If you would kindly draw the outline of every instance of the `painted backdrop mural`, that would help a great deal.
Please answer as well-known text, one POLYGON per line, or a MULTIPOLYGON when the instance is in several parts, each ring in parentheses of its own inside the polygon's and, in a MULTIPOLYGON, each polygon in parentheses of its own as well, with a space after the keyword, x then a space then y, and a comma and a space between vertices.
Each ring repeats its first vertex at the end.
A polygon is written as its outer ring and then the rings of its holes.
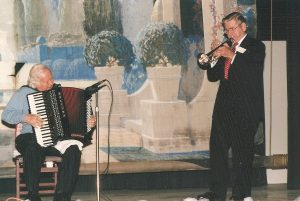
MULTIPOLYGON (((168 161, 197 161, 196 169, 207 168, 208 148, 211 114, 216 86, 209 85, 205 79, 205 73, 196 66, 196 56, 205 50, 205 41, 217 37, 222 31, 219 23, 224 14, 216 12, 217 1, 209 1, 209 7, 205 7, 201 0, 175 0, 171 1, 159 0, 154 1, 142 0, 42 0, 11 1, 7 0, 3 5, 7 9, 14 12, 3 11, 3 17, 0 21, 1 63, 0 101, 2 110, 16 88, 26 83, 28 71, 34 63, 45 63, 52 69, 56 82, 66 86, 84 88, 100 80, 108 79, 111 87, 106 87, 100 90, 98 96, 100 109, 99 118, 100 158, 102 162, 120 162, 153 160, 168 161), (203 20, 204 10, 214 19, 213 28, 210 21, 203 20), (211 37, 205 38, 204 29, 209 31, 211 37)), ((1 125, 0 148, 8 154, 0 157, 0 167, 12 167, 11 158, 13 154, 13 129, 1 125)), ((234 10, 242 10, 251 22, 251 34, 255 34, 255 1, 227 1, 230 6, 222 9, 224 13, 234 10)), ((96 160, 95 155, 95 132, 93 144, 83 150, 82 164, 94 164, 96 160)), ((96 105, 94 96, 92 104, 96 105)))

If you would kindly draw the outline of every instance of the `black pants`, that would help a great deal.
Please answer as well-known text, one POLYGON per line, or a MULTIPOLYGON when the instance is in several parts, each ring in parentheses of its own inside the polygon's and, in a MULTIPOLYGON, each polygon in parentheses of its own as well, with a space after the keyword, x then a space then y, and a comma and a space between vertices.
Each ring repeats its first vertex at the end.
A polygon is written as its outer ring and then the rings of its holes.
POLYGON ((213 124, 212 128, 210 140, 210 155, 211 179, 210 190, 214 192, 221 200, 226 200, 227 187, 229 183, 230 179, 229 175, 228 152, 231 147, 232 153, 232 195, 236 200, 251 196, 251 188, 252 166, 254 155, 254 129, 246 128, 237 124, 235 126, 233 122, 226 124, 228 125, 223 125, 223 122, 218 122, 217 126, 213 124), (225 127, 228 126, 227 129, 220 129, 225 127))
POLYGON ((20 152, 23 157, 24 163, 24 173, 25 181, 29 194, 38 195, 38 188, 40 173, 41 168, 46 155, 53 156, 62 156, 62 163, 59 164, 58 182, 56 188, 56 194, 58 193, 66 195, 71 197, 78 175, 80 164, 81 157, 81 153, 77 146, 75 145, 70 146, 65 152, 66 153, 62 154, 57 150, 53 147, 42 147, 37 143, 35 135, 31 133, 29 133, 18 135, 15 141, 16 145, 16 149, 20 152))

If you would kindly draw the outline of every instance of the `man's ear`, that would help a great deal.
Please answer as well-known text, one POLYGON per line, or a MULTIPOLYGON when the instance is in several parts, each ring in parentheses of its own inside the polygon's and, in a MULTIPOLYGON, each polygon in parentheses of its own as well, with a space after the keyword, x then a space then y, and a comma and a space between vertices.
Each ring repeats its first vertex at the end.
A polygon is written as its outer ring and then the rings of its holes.
POLYGON ((245 33, 247 29, 247 25, 244 21, 241 25, 242 30, 243 30, 245 33))

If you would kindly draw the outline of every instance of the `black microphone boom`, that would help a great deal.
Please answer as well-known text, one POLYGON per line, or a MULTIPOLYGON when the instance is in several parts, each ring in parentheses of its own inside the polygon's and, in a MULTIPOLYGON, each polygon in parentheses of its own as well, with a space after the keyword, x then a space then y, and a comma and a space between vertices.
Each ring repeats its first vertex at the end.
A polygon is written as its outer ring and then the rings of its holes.
POLYGON ((87 100, 91 98, 94 93, 95 93, 105 86, 107 85, 101 85, 102 83, 106 81, 107 80, 102 80, 98 82, 86 88, 85 87, 84 93, 86 101, 87 100))

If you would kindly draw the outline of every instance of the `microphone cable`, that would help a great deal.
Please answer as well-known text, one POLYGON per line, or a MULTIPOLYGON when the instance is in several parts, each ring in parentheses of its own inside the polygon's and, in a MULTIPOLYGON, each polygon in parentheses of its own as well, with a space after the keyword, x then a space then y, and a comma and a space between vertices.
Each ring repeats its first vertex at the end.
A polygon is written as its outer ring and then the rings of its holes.
MULTIPOLYGON (((97 164, 97 177, 100 176, 98 177, 103 178, 99 175, 107 175, 109 174, 110 158, 110 143, 111 123, 111 117, 114 99, 113 98, 113 90, 110 82, 108 81, 110 80, 104 79, 106 80, 102 80, 100 86, 98 86, 98 88, 99 90, 105 87, 106 87, 109 89, 111 98, 111 101, 108 114, 107 121, 107 163, 105 169, 100 173, 99 174, 100 167, 99 169, 99 164, 97 164)), ((96 100, 96 110, 97 116, 97 124, 98 126, 97 131, 98 129, 96 136, 97 134, 97 142, 96 149, 100 149, 99 143, 99 139, 100 137, 98 131, 100 130, 99 115, 98 101, 99 97, 98 92, 95 94, 97 95, 96 100)), ((97 199, 100 199, 100 197, 107 201, 112 201, 108 196, 104 194, 102 190, 101 189, 101 193, 99 193, 100 189, 99 180, 99 178, 97 178, 97 199)), ((100 163, 99 156, 99 150, 96 150, 97 154, 96 152, 97 159, 96 162, 100 163)))

